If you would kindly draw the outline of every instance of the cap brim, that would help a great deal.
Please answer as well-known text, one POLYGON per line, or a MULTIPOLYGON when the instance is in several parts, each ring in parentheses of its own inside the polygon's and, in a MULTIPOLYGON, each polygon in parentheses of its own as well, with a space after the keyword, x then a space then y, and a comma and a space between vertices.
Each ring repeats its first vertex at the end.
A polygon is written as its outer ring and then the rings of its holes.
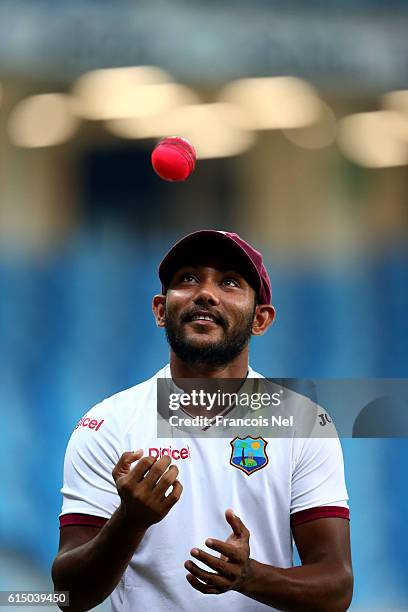
POLYGON ((214 230, 200 230, 184 237, 173 246, 165 256, 159 266, 158 273, 164 290, 166 290, 178 269, 190 263, 185 260, 185 251, 195 243, 205 238, 211 239, 217 241, 224 245, 228 245, 231 251, 240 256, 242 263, 245 264, 248 280, 258 295, 261 288, 262 282, 258 271, 255 265, 249 256, 241 246, 235 242, 233 238, 220 231, 214 230))

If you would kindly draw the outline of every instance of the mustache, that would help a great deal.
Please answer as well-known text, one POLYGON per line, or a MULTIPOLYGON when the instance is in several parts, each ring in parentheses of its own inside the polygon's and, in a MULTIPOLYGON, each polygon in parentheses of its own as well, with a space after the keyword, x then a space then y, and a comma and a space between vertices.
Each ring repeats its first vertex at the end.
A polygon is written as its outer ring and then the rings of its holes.
POLYGON ((224 317, 217 311, 206 308, 198 307, 192 307, 184 312, 181 316, 181 320, 183 323, 190 322, 194 316, 199 315, 205 315, 213 317, 216 323, 220 324, 225 330, 228 325, 224 317))

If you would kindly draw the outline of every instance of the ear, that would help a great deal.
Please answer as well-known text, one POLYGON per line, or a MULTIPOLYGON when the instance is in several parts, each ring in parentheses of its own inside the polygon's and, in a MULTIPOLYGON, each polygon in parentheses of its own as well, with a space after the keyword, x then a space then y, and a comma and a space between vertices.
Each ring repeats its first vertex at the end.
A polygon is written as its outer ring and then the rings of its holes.
POLYGON ((276 312, 274 306, 267 304, 262 305, 258 305, 256 308, 252 328, 252 335, 259 336, 264 334, 273 322, 275 317, 276 312))
POLYGON ((153 296, 152 305, 152 309, 156 322, 157 327, 165 327, 165 308, 166 296, 161 294, 153 296))

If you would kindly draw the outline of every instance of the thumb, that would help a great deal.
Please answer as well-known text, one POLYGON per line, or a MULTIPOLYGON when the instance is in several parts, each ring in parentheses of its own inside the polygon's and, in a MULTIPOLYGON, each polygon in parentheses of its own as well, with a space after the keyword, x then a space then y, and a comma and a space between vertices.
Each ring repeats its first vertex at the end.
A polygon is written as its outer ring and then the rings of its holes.
POLYGON ((239 517, 235 515, 234 511, 231 509, 227 509, 225 512, 225 516, 227 521, 230 525, 235 535, 240 536, 249 536, 249 532, 239 517))

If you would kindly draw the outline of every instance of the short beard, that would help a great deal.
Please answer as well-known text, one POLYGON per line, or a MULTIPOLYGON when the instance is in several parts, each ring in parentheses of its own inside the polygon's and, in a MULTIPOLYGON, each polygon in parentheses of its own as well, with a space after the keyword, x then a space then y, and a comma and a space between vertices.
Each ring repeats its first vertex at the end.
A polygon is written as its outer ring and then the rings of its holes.
POLYGON ((251 312, 246 315, 243 315, 241 320, 230 333, 223 325, 224 333, 224 337, 221 341, 209 343, 203 346, 198 346, 191 342, 186 334, 181 331, 181 326, 171 311, 169 311, 166 303, 166 309, 165 330, 168 343, 175 354, 184 362, 190 365, 225 366, 235 359, 244 349, 250 340, 252 333, 252 328, 256 307, 256 302, 251 312))

